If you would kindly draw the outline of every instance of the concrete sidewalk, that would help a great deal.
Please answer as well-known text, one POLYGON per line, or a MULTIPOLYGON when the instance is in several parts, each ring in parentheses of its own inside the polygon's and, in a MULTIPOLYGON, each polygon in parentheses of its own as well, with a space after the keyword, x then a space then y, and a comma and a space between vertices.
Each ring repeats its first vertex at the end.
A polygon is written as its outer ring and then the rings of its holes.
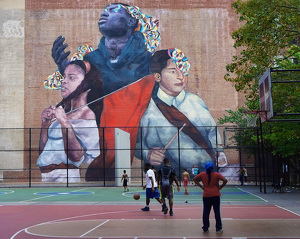
POLYGON ((272 193, 273 187, 271 186, 266 186, 266 193, 264 193, 264 188, 262 184, 262 192, 260 192, 260 186, 246 185, 242 185, 244 186, 238 186, 239 188, 243 190, 259 197, 265 200, 267 204, 271 204, 279 206, 291 211, 300 216, 300 188, 290 187, 284 187, 282 193, 278 192, 274 193, 272 193))

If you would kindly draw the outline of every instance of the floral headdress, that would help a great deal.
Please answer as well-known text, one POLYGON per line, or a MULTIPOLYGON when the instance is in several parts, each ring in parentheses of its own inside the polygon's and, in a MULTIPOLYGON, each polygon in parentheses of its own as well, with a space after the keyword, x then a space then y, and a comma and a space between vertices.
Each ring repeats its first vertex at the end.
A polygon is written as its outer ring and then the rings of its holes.
POLYGON ((158 20, 151 16, 143 14, 138 7, 134 6, 126 6, 121 4, 117 4, 116 11, 121 7, 125 9, 133 18, 138 19, 138 27, 134 30, 136 31, 140 31, 143 35, 145 39, 145 42, 147 50, 148 51, 152 54, 154 54, 155 50, 158 46, 161 40, 159 31, 158 30, 159 24, 159 20, 158 20))
POLYGON ((175 63, 177 67, 183 74, 187 76, 190 67, 190 63, 188 62, 188 58, 186 57, 182 51, 176 48, 172 49, 168 49, 168 53, 171 58, 171 60, 175 63))
MULTIPOLYGON (((44 88, 48 89, 57 90, 61 89, 61 88, 63 77, 58 69, 54 74, 50 75, 45 81, 44 79, 44 88)), ((90 52, 94 51, 94 49, 90 46, 86 44, 84 45, 82 45, 77 48, 76 53, 72 56, 68 62, 74 61, 77 60, 83 60, 84 55, 85 55, 90 52)))

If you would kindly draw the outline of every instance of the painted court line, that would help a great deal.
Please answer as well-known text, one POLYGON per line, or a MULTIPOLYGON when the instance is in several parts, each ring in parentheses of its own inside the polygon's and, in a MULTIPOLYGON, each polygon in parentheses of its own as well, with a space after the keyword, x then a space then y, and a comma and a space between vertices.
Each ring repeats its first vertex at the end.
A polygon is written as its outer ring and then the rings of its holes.
POLYGON ((246 191, 238 187, 237 186, 238 189, 246 193, 258 198, 266 202, 268 202, 268 201, 256 195, 246 191))
POLYGON ((0 188, 0 195, 9 194, 14 193, 14 191, 12 190, 1 190, 0 188))
POLYGON ((47 195, 47 196, 35 198, 22 201, 17 202, 20 203, 21 203, 33 201, 45 198, 50 197, 56 196, 54 195, 47 195))
POLYGON ((275 206, 277 207, 285 210, 294 214, 298 216, 300 216, 300 214, 298 214, 290 210, 280 206, 276 205, 275 206))
MULTIPOLYGON (((0 189, 0 195, 2 195, 11 194, 15 192, 12 190, 4 190, 0 189)), ((0 205, 0 206, 4 206, 2 205, 0 205)))
MULTIPOLYGON (((56 196, 61 195, 63 194, 52 194, 54 195, 49 195, 42 197, 35 198, 22 201, 17 202, 20 203, 21 203, 33 201, 46 198, 56 196)), ((69 193, 81 191, 86 190, 89 188, 84 188, 82 189, 74 190, 69 192, 69 193)), ((39 192, 35 192, 34 194, 35 194, 39 192)))
MULTIPOLYGON (((82 238, 90 232, 92 232, 94 230, 111 221, 117 221, 122 219, 115 219, 109 220, 109 219, 85 233, 80 236, 72 236, 72 238, 82 238)), ((27 234, 32 235, 45 237, 53 237, 50 235, 40 235, 35 233, 31 233, 29 230, 30 228, 45 224, 47 224, 48 223, 43 223, 35 226, 33 226, 21 231, 25 231, 27 234)), ((272 238, 274 239, 274 237, 264 236, 252 236, 248 238, 261 238, 268 239, 272 238)), ((249 237, 223 237, 221 238, 240 239, 246 239, 249 237)), ((134 238, 131 236, 113 236, 113 238, 134 238)), ((156 236, 152 236, 150 237, 154 239, 157 238, 169 238, 167 237, 156 236)), ((69 237, 65 235, 63 236, 57 236, 54 238, 64 238, 69 237)), ((133 237, 136 238, 149 238, 149 236, 139 236, 137 237, 133 237)), ((299 237, 291 237, 287 236, 289 237, 279 237, 282 238, 287 238, 292 239, 290 238, 295 238, 299 239, 299 237)), ((141 219, 125 219, 131 221, 137 220, 140 221, 141 219)), ((184 221, 187 219, 175 219, 175 221, 182 220, 180 221, 184 221)), ((269 221, 269 219, 262 219, 259 221, 269 221)), ((185 237, 180 236, 182 237, 169 237, 172 238, 185 238, 185 237)), ((154 219, 142 219, 143 220, 150 221, 154 219)), ((104 239, 105 238, 109 238, 112 236, 104 236, 104 239)), ((195 238, 196 237, 190 236, 186 238, 195 238)), ((158 220, 165 221, 166 221, 166 219, 160 219, 158 220)), ((97 238, 95 237, 89 237, 89 236, 85 238, 97 238)), ((216 238, 214 237, 208 236, 210 237, 208 238, 216 238)), ((201 221, 201 219, 196 219, 199 221, 201 221)), ((103 237, 96 237, 99 238, 103 238, 103 237)), ((13 237, 11 237, 11 239, 15 238, 13 237)), ((174 221, 174 219, 171 220, 174 221)))
POLYGON ((95 227, 87 232, 81 235, 80 238, 91 232, 96 229, 100 227, 110 221, 109 219, 104 222, 95 227))
POLYGON ((24 228, 15 233, 10 239, 13 239, 23 231, 29 234, 28 230, 34 227, 42 225, 54 223, 58 222, 62 222, 67 220, 74 219, 82 218, 92 216, 107 214, 124 213, 129 212, 140 211, 138 210, 126 210, 128 211, 123 211, 107 212, 91 214, 84 215, 78 216, 68 217, 46 222, 37 224, 26 228, 24 228))
MULTIPOLYGON (((30 234, 30 229, 37 226, 42 225, 54 223, 67 221, 73 219, 78 219, 90 217, 97 215, 109 215, 114 214, 136 212, 140 212, 139 208, 134 210, 111 211, 95 213, 78 216, 75 216, 63 218, 34 225, 23 229, 14 234, 14 236, 10 239, 15 239, 21 236, 20 233, 26 233, 30 234)), ((297 216, 299 215, 291 211, 276 205, 259 205, 253 206, 255 205, 248 206, 236 205, 238 206, 230 205, 223 205, 222 207, 229 209, 236 209, 241 208, 239 209, 250 208, 254 209, 255 208, 270 208, 273 210, 272 208, 279 208, 292 213, 297 216)), ((116 220, 104 216, 103 221, 106 220, 100 224, 97 221, 92 227, 94 227, 93 229, 89 230, 91 227, 88 228, 87 228, 78 235, 78 237, 82 238, 91 232, 102 226, 107 223, 111 220, 116 220)), ((165 221, 165 219, 145 219, 139 218, 141 219, 122 219, 131 221, 136 220, 157 220, 161 221, 161 220, 165 221)), ((174 207, 177 210, 187 210, 186 206, 180 205, 182 206, 178 205, 174 207)), ((189 205, 189 210, 195 210, 196 206, 199 209, 203 207, 196 205, 191 205, 191 208, 189 205)), ((171 219, 176 221, 181 220, 187 220, 191 221, 200 219, 183 218, 185 219, 171 219)), ((231 218, 223 218, 223 220, 236 220, 231 218)), ((161 211, 161 209, 154 209, 151 211, 161 211)), ((260 219, 263 222, 271 219, 260 219)), ((228 238, 239 239, 238 237, 234 238, 229 236, 228 238)), ((249 219, 238 219, 244 221, 249 219)), ((272 219, 276 221, 283 219, 272 219)), ((250 237, 253 238, 263 238, 261 237, 250 237)), ((83 191, 81 189, 75 191, 83 191)), ((299 239, 300 237, 293 237, 299 239)), ((152 237, 155 238, 161 238, 159 237, 152 237)), ((270 237, 263 237, 266 238, 272 238, 270 237)), ((115 219, 120 221, 121 219, 115 219)), ((117 236, 112 238, 118 238, 117 236)), ((136 238, 142 238, 141 236, 136 238)), ((183 238, 182 236, 177 238, 183 238)), ((291 238, 290 236, 285 238, 291 238)), ((124 238, 123 236, 119 238, 124 238)), ((290 221, 287 218, 286 220, 290 221)), ((244 239, 243 237, 240 239, 244 239)), ((82 189, 85 190, 87 189, 82 189)), ((186 237, 189 238, 191 237, 186 237)))
MULTIPOLYGON (((104 231, 105 236, 101 237, 93 236, 88 236, 85 238, 169 238, 168 236, 158 235, 160 236, 151 235, 150 237, 146 235, 134 236, 135 235, 128 236, 130 235, 119 236, 113 235, 113 236, 108 234, 108 236, 104 231)), ((299 239, 299 237, 292 237, 288 236, 286 237, 282 236, 278 237, 262 235, 263 236, 252 236, 254 235, 247 237, 237 237, 227 236, 223 235, 225 236, 220 236, 223 238, 237 239, 252 238, 274 238, 282 238, 282 239, 286 238, 290 239, 291 238, 297 238, 299 239)), ((113 220, 108 220, 102 223, 93 229, 89 231, 90 232, 110 221, 110 222, 117 223, 115 222, 121 219, 111 219, 113 220)), ((170 238, 200 238, 197 236, 195 237, 195 234, 186 237, 182 236, 170 236, 170 238)), ((52 237, 49 235, 32 233, 28 232, 28 234, 33 235, 45 237, 52 237)), ((217 235, 211 234, 207 236, 209 237, 200 237, 203 238, 221 238, 217 235)), ((67 238, 72 236, 70 236, 66 235, 62 236, 56 235, 55 238, 67 238)), ((83 238, 88 232, 79 237, 79 235, 75 237, 73 234, 72 238, 83 238)), ((154 219, 144 219, 147 221, 151 221, 154 219)), ((269 219, 264 219, 260 221, 269 221, 269 219)), ((160 219, 163 221, 168 221, 168 219, 160 219)), ((140 221, 140 219, 132 219, 136 221, 140 221)), ((185 219, 179 219, 177 220, 185 221, 185 219)), ((197 221, 201 222, 201 219, 197 219, 197 221)), ((149 223, 144 224, 149 226, 149 223)), ((171 221, 175 221, 172 218, 171 221)), ((111 228, 111 225, 108 226, 111 228)), ((182 223, 179 224, 182 225, 182 223)))

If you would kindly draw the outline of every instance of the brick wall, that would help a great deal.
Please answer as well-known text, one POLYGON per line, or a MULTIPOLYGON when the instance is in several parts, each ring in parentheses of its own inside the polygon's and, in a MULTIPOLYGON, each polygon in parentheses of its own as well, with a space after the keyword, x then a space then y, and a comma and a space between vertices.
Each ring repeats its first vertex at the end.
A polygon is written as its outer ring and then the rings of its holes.
MULTIPOLYGON (((1 64, 1 99, 0 103, 1 111, 0 128, 23 127, 40 128, 40 115, 43 109, 60 101, 60 92, 43 89, 43 82, 45 78, 56 70, 56 66, 51 57, 52 44, 58 35, 63 35, 69 45, 68 49, 73 53, 80 44, 87 43, 96 48, 101 37, 97 23, 99 16, 103 9, 111 1, 101 1, 87 0, 83 1, 63 0, 36 0, 16 1, 6 0, 1 2, 1 34, 0 42, 2 51, 1 64), (6 22, 12 24, 13 30, 3 29, 6 22)), ((161 1, 157 0, 149 1, 136 0, 134 1, 122 1, 127 4, 139 6, 143 13, 154 16, 160 20, 161 43, 158 49, 164 49, 174 47, 181 49, 188 56, 191 66, 187 90, 200 96, 207 104, 215 120, 223 115, 226 109, 234 109, 239 105, 243 104, 243 96, 237 93, 230 83, 224 81, 225 67, 231 60, 231 56, 236 53, 232 47, 234 42, 231 38, 231 34, 238 24, 235 13, 231 8, 232 0, 193 0, 179 1, 167 0, 161 1)), ((0 152, 2 158, 0 168, 7 167, 22 167, 24 157, 27 164, 28 160, 23 154, 16 155, 14 163, 6 164, 11 161, 11 157, 5 156, 0 152)), ((6 143, 7 135, 1 134, 0 140, 2 147, 12 147, 6 143)), ((19 135, 11 138, 14 144, 20 146, 19 140, 28 137, 19 135)), ((35 133, 32 142, 32 147, 37 150, 38 144, 38 133, 35 133)), ((25 140, 25 148, 29 146, 25 140)))

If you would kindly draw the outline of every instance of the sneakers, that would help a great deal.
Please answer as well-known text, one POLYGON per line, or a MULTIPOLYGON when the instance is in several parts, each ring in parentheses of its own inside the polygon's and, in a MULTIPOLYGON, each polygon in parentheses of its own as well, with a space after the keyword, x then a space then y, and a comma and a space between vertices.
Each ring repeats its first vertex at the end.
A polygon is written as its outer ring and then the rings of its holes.
POLYGON ((166 205, 164 209, 164 214, 167 214, 168 212, 168 207, 166 205))
POLYGON ((221 230, 217 230, 216 233, 219 234, 223 233, 223 229, 219 229, 221 230))
POLYGON ((146 206, 146 207, 140 209, 143 211, 150 211, 150 208, 146 206))
POLYGON ((162 208, 162 212, 163 210, 164 214, 167 214, 168 212, 168 208, 165 203, 164 205, 163 203, 162 208))
POLYGON ((170 216, 173 216, 173 213, 172 208, 169 213, 170 216))
POLYGON ((203 230, 204 235, 205 234, 208 234, 209 232, 209 230, 203 230))

